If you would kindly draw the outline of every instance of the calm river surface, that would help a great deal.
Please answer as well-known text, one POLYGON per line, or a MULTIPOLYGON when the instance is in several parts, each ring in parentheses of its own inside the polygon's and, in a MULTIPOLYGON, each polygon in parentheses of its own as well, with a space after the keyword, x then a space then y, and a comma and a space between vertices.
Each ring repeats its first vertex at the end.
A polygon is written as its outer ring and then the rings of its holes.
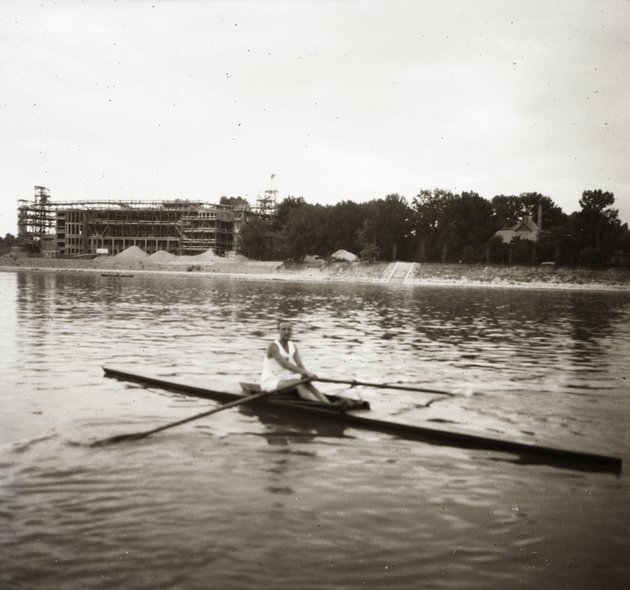
POLYGON ((627 588, 630 584, 629 418, 630 294, 265 282, 178 276, 109 277, 94 273, 21 272, 0 272, 1 369, 0 466, 0 586, 7 588, 185 588, 289 589, 308 588, 627 588), (440 396, 427 408, 427 395, 371 389, 359 392, 378 411, 394 418, 448 428, 450 424, 476 432, 618 456, 625 460, 622 476, 516 462, 511 455, 438 446, 355 429, 289 421, 246 408, 230 410, 136 442, 96 448, 87 446, 96 439, 150 428, 212 408, 217 404, 103 377, 102 364, 125 364, 185 378, 255 379, 278 316, 295 318, 294 335, 306 364, 322 376, 399 381, 447 390, 456 396, 440 396))

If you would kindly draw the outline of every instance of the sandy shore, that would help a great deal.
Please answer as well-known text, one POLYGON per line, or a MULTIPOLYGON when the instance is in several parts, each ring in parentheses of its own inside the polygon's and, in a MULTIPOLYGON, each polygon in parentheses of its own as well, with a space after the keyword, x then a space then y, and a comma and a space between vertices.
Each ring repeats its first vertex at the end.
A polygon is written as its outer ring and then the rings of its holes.
POLYGON ((395 286, 433 286, 538 289, 601 291, 630 291, 630 269, 598 270, 547 266, 519 267, 426 263, 422 264, 397 263, 316 263, 290 264, 274 261, 261 261, 220 259, 196 263, 193 257, 167 263, 154 262, 147 259, 121 259, 117 257, 105 257, 86 260, 75 259, 11 258, 3 256, 0 260, 0 271, 19 271, 86 272, 117 276, 154 274, 263 280, 317 282, 338 282, 377 283, 395 286), (399 266, 403 271, 402 275, 396 273, 399 266))

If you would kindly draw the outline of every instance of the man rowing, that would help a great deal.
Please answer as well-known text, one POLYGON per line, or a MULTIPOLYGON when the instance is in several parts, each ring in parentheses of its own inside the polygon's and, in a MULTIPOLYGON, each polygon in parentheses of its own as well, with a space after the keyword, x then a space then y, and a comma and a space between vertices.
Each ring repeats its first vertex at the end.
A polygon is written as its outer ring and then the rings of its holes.
POLYGON ((316 375, 305 368, 295 345, 291 339, 292 333, 292 325, 290 321, 284 320, 279 320, 277 325, 278 336, 268 347, 264 359, 260 382, 261 388, 265 391, 271 391, 296 384, 297 391, 301 399, 330 403, 328 399, 310 382, 297 384, 304 378, 316 378, 316 375))

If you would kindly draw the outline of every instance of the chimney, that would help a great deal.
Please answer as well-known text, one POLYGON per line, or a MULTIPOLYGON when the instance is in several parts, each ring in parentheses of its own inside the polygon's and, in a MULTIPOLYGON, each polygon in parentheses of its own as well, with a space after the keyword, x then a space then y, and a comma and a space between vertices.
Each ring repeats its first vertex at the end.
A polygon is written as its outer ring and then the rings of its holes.
POLYGON ((538 215, 537 224, 540 230, 541 228, 542 230, 542 222, 543 218, 542 217, 542 203, 539 202, 538 207, 538 215))

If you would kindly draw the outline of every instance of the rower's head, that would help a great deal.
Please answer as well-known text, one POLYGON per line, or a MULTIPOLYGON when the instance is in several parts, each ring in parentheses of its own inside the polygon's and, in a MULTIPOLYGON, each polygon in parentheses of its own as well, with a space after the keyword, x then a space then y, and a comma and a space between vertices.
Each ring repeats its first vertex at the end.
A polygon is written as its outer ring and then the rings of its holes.
POLYGON ((292 335, 292 324, 289 320, 278 320, 277 326, 279 338, 284 341, 290 340, 292 335))

